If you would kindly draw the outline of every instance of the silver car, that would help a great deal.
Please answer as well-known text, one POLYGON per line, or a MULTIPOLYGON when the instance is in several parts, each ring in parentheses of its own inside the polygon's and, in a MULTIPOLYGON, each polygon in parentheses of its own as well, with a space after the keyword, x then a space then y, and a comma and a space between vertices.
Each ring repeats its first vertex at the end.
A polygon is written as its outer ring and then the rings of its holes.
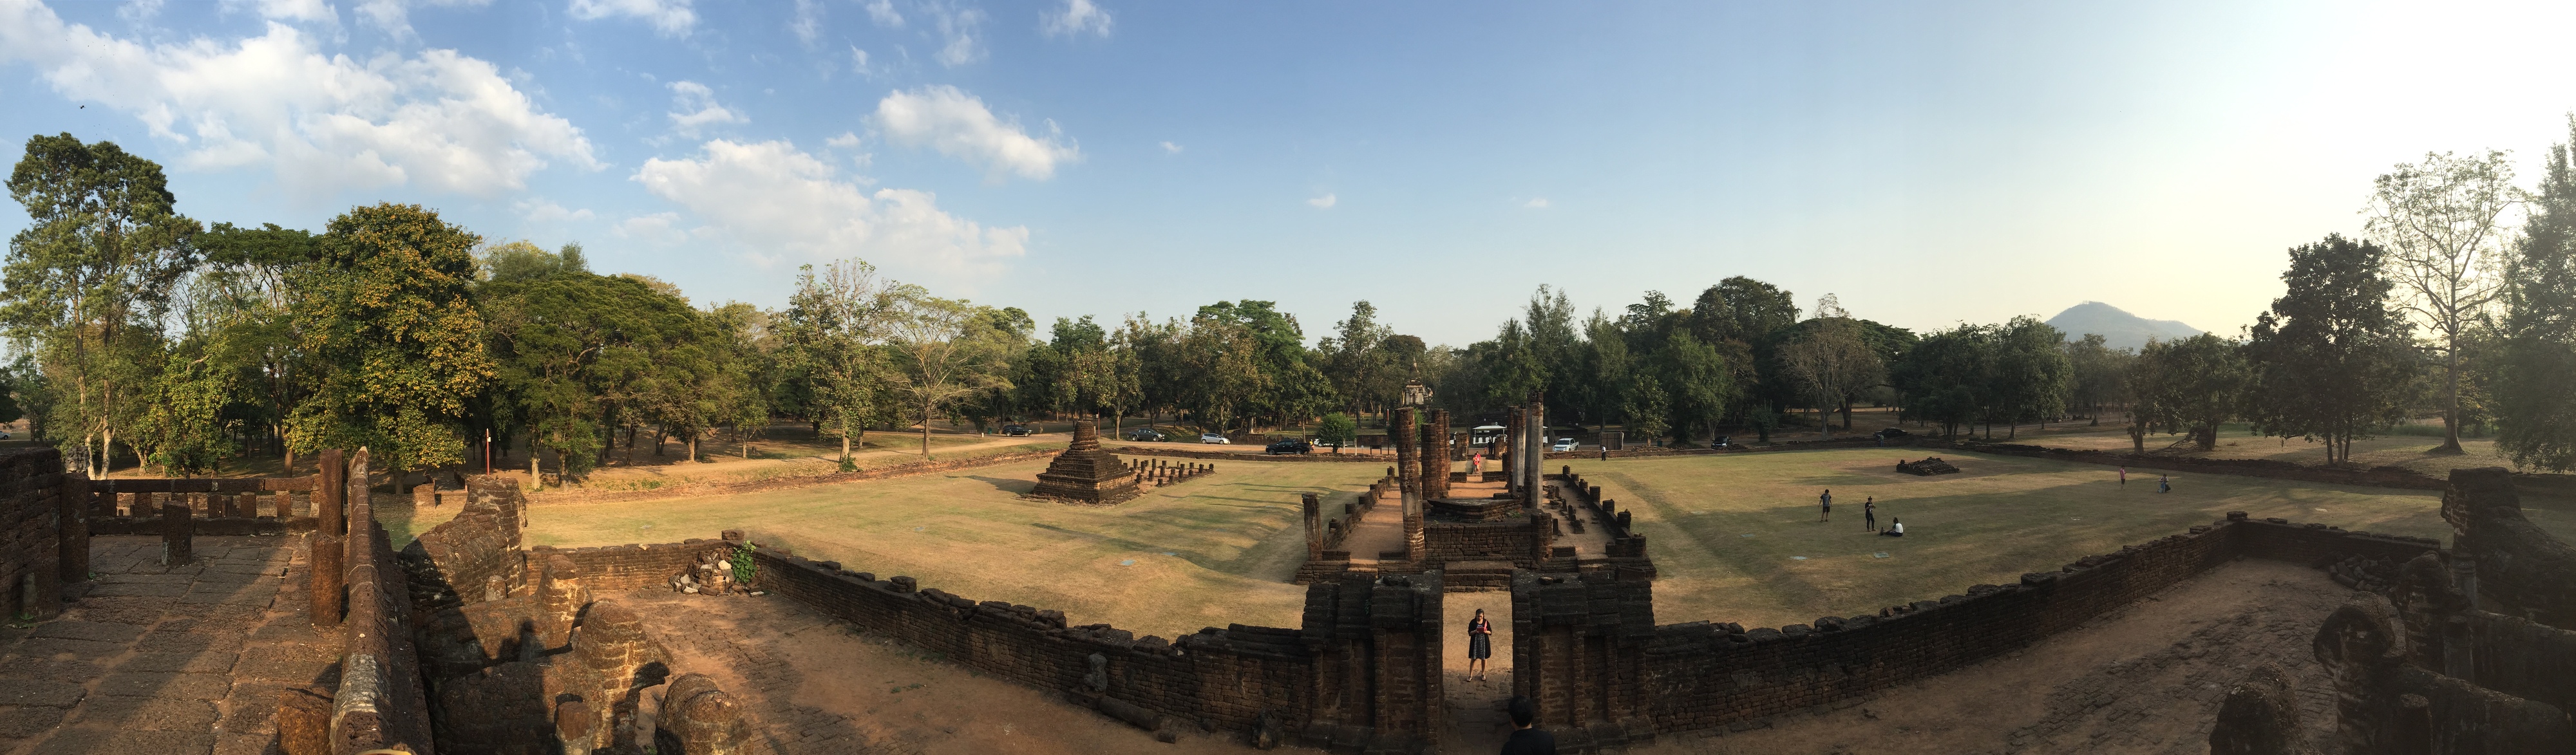
POLYGON ((1551 447, 1551 450, 1557 452, 1565 452, 1574 450, 1578 444, 1575 438, 1568 437, 1557 439, 1551 447))
POLYGON ((1200 442, 1204 444, 1230 444, 1230 440, 1226 437, 1220 434, 1214 433, 1203 433, 1200 437, 1200 442))

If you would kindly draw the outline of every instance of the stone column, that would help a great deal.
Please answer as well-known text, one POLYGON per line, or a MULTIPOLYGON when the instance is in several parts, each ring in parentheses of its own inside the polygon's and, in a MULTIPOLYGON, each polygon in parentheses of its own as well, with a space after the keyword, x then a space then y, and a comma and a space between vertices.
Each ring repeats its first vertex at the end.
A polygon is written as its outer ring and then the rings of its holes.
POLYGON ((308 570, 308 612, 311 623, 318 628, 336 627, 340 624, 345 592, 345 551, 340 537, 324 532, 318 532, 309 539, 308 570))
POLYGON ((733 755, 745 751, 745 744, 752 738, 748 712, 740 701, 717 687, 713 680, 701 674, 684 674, 671 682, 663 700, 663 715, 657 717, 657 729, 679 743, 681 755, 733 755))
POLYGON ((89 580, 90 569, 89 518, 92 507, 89 480, 84 472, 64 472, 58 490, 58 579, 65 584, 89 580))
POLYGON ((1446 499, 1449 489, 1449 474, 1452 461, 1448 410, 1436 409, 1429 412, 1429 423, 1424 427, 1422 447, 1424 467, 1423 481, 1426 500, 1446 499))
POLYGON ((1515 470, 1520 479, 1520 490, 1524 504, 1531 510, 1537 510, 1543 502, 1541 472, 1546 445, 1543 408, 1538 391, 1532 391, 1523 412, 1521 447, 1515 470))
POLYGON ((188 564, 193 560, 192 541, 194 527, 193 512, 184 502, 173 502, 162 505, 160 522, 165 548, 162 564, 166 567, 175 567, 188 564))
POLYGON ((1416 428, 1416 409, 1409 407, 1396 409, 1388 432, 1396 446, 1398 463, 1394 476, 1400 492, 1402 520, 1406 542, 1406 553, 1409 561, 1419 561, 1422 557, 1423 498, 1420 488, 1420 462, 1417 448, 1419 437, 1416 428))
POLYGON ((1520 476, 1516 465, 1520 455, 1517 450, 1521 444, 1522 413, 1518 407, 1506 407, 1504 423, 1505 428, 1501 437, 1496 440, 1491 451, 1494 470, 1505 472, 1506 492, 1519 492, 1520 476))
POLYGON ((347 472, 344 452, 339 449, 324 449, 317 458, 317 487, 309 497, 314 506, 318 532, 337 538, 343 536, 347 531, 344 518, 347 490, 347 472))
POLYGON ((1308 557, 1309 561, 1319 559, 1323 550, 1324 540, 1320 502, 1317 494, 1306 493, 1302 495, 1302 511, 1305 530, 1308 557))

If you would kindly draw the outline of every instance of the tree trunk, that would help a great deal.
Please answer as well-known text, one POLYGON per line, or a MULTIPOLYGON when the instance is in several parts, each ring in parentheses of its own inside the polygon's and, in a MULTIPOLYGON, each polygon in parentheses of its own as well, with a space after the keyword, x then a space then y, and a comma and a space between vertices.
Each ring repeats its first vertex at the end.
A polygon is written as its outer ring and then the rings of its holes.
POLYGON ((2433 452, 2441 454, 2460 454, 2464 453, 2459 441, 2459 418, 2460 408, 2458 384, 2459 378, 2458 339, 2455 335, 2451 340, 2451 347, 2446 355, 2445 398, 2447 408, 2443 415, 2445 430, 2445 441, 2433 452))
POLYGON ((921 422, 921 455, 924 460, 930 460, 931 422, 933 407, 931 402, 925 400, 923 412, 923 418, 921 422))
POLYGON ((845 463, 851 459, 851 438, 848 419, 844 417, 841 421, 841 460, 845 463))
POLYGON ((688 438, 686 447, 687 455, 687 461, 695 464, 698 460, 698 434, 694 432, 688 438))
POLYGON ((542 490, 542 479, 539 464, 539 455, 536 442, 536 437, 532 431, 529 441, 530 451, 529 459, 530 483, 531 490, 542 490))

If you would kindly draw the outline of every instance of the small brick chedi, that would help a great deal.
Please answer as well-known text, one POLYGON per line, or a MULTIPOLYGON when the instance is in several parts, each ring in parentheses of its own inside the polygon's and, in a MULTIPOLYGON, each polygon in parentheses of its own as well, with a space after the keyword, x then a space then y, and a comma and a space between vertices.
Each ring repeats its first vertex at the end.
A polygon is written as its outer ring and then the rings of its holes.
POLYGON ((1086 422, 1078 425, 1068 449, 1056 457, 1045 471, 1038 474, 1038 484, 1026 497, 1056 500, 1064 502, 1103 505, 1120 503, 1138 495, 1139 489, 1136 472, 1126 466, 1116 455, 1101 449, 1096 428, 1086 422))

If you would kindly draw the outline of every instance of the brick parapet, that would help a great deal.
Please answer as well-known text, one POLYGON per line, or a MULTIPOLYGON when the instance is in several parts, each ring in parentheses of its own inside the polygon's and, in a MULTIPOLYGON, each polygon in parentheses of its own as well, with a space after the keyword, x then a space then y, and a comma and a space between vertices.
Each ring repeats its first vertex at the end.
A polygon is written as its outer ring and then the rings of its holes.
POLYGON ((551 556, 562 556, 571 560, 580 571, 583 585, 602 595, 658 586, 691 569, 710 553, 729 556, 737 546, 727 541, 695 538, 678 543, 638 544, 576 548, 561 548, 540 545, 529 548, 527 558, 530 563, 540 563, 551 556))
POLYGON ((1312 706, 1310 691, 1315 669, 1299 630, 1232 625, 1224 629, 1208 628, 1176 640, 1134 634, 1105 625, 1068 626, 1062 612, 991 601, 976 601, 918 585, 909 576, 877 580, 873 574, 845 571, 835 562, 817 562, 763 548, 755 552, 758 585, 863 628, 930 650, 975 670, 1047 690, 1084 690, 1092 654, 1106 659, 1107 696, 1163 714, 1235 729, 1248 729, 1264 711, 1293 718, 1283 723, 1299 726, 1312 706))
POLYGON ((31 448, 0 454, 0 589, 7 593, 0 600, 9 621, 25 618, 50 618, 60 612, 64 562, 62 555, 64 529, 61 525, 63 467, 58 450, 47 448, 31 448))

